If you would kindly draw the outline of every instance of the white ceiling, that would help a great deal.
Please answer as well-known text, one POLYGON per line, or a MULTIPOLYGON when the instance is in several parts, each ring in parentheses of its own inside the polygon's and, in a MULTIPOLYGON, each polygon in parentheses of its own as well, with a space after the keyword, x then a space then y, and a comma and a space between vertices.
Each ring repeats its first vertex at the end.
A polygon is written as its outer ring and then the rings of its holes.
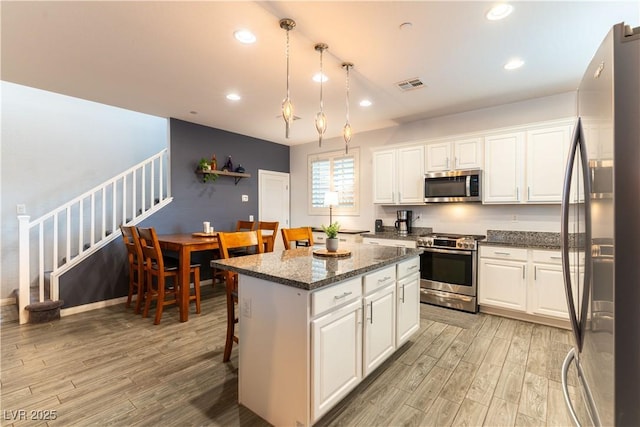
POLYGON ((357 142, 358 132, 396 125, 400 123, 575 90, 590 59, 611 25, 623 21, 636 27, 640 20, 640 1, 512 2, 515 11, 503 21, 487 21, 484 16, 494 2, 479 1, 463 2, 454 1, 248 2, 180 2, 99 2, 5 2, 1 4, 2 24, 1 79, 12 82, 163 117, 172 117, 288 145, 318 140, 313 121, 319 107, 319 85, 310 79, 319 69, 319 54, 313 49, 316 42, 328 43, 323 67, 330 80, 324 84, 324 109, 329 121, 326 138, 339 136, 345 120, 345 73, 340 64, 345 60, 355 63, 351 76, 351 122, 357 142), (290 139, 285 139, 280 105, 285 95, 285 31, 278 26, 280 18, 293 18, 298 24, 291 32, 291 95, 297 116, 290 139), (243 46, 233 38, 234 30, 247 27, 257 35, 257 43, 243 46), (407 92, 400 91, 394 83, 418 76, 427 87, 407 92), (521 70, 506 72, 501 66, 515 55, 526 61, 521 70), (240 94, 243 100, 233 103, 224 97, 231 90, 240 94), (365 109, 357 104, 362 98, 370 98, 374 105, 365 109), (411 28, 399 29, 403 22, 412 22, 411 28))

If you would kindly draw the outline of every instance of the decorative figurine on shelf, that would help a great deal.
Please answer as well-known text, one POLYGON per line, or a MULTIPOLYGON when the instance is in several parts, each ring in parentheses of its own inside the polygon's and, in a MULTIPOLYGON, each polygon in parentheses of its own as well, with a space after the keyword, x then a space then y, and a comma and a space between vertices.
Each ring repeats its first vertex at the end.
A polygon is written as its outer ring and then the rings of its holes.
POLYGON ((231 156, 228 156, 227 160, 222 169, 224 171, 233 172, 233 165, 231 156))
POLYGON ((211 160, 210 166, 212 170, 217 170, 217 161, 216 156, 214 153, 211 160))
POLYGON ((240 173, 244 173, 245 171, 245 169, 240 163, 237 168, 236 166, 235 172, 240 173))

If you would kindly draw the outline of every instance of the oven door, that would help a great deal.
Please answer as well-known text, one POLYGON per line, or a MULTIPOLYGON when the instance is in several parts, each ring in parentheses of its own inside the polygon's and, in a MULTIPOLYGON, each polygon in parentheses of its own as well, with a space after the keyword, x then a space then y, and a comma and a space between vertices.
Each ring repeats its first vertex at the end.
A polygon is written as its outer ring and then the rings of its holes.
POLYGON ((477 258, 474 251, 470 251, 451 249, 423 248, 423 252, 420 256, 420 261, 421 287, 424 288, 456 293, 476 297, 477 258))

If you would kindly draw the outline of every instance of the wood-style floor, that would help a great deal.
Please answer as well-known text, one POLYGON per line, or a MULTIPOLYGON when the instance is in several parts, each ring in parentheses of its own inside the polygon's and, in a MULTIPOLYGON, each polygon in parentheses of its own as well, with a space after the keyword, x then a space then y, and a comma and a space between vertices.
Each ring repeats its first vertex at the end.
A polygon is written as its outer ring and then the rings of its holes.
MULTIPOLYGON (((268 423, 237 403, 237 346, 229 363, 221 363, 226 324, 224 297, 221 285, 203 287, 202 315, 194 315, 193 305, 188 323, 178 323, 176 308, 168 307, 159 326, 152 325, 152 317, 144 319, 120 305, 65 317, 49 324, 19 326, 4 306, 1 326, 0 425, 115 425, 181 426, 194 425, 227 426, 262 426, 268 423), (57 417, 54 421, 30 419, 50 415, 57 417), (15 420, 23 415, 28 419, 15 420)), ((560 382, 561 362, 570 347, 570 331, 482 314, 474 315, 422 304, 421 309, 421 328, 414 338, 365 380, 316 425, 398 426, 402 425, 429 426, 467 425, 472 426, 571 426, 564 403, 560 382)))

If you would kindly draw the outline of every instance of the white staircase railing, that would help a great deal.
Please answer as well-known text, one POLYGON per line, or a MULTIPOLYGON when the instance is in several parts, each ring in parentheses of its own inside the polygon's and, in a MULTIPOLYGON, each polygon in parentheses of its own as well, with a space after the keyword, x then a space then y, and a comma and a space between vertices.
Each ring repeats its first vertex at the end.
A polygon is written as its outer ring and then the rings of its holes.
POLYGON ((59 300, 59 280, 60 276, 120 235, 119 224, 136 224, 171 202, 170 175, 168 152, 164 150, 33 221, 26 215, 18 215, 19 227, 19 284, 18 307, 21 324, 28 322, 28 313, 24 308, 32 302, 31 287, 38 288, 37 301, 59 300))

